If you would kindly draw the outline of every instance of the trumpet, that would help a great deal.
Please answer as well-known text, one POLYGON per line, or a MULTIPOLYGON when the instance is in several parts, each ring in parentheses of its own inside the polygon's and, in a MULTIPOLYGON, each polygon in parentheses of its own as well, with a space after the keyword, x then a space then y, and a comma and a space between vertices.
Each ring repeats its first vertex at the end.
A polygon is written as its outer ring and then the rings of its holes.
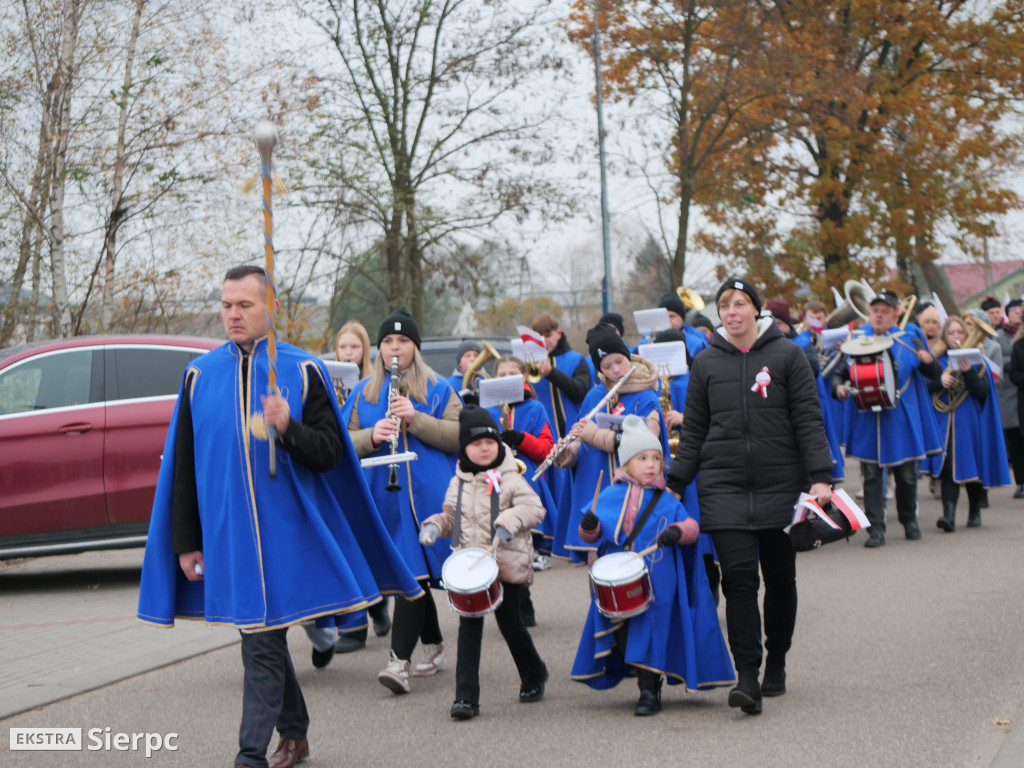
MULTIPOLYGON (((390 439, 390 453, 392 460, 397 455, 399 438, 401 429, 401 422, 400 417, 392 413, 389 405, 385 418, 391 419, 395 424, 397 429, 390 439)), ((394 356, 391 361, 391 376, 389 388, 389 401, 400 394, 398 383, 399 376, 398 357, 394 356)), ((397 492, 402 489, 398 479, 398 461, 392 461, 389 465, 388 481, 385 490, 389 492, 397 492)))

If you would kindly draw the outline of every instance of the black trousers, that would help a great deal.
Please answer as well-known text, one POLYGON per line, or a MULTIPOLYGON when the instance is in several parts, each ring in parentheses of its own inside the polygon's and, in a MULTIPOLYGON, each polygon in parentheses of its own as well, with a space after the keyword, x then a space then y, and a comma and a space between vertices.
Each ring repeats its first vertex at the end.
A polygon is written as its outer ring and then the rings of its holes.
MULTIPOLYGON (((885 468, 893 475, 895 486, 895 497, 898 519, 903 524, 917 520, 917 496, 918 464, 917 460, 910 460, 902 464, 885 468)), ((871 525, 871 530, 885 533, 885 487, 883 481, 883 468, 877 463, 863 462, 864 480, 864 512, 871 525)))
MULTIPOLYGON (((943 502, 951 502, 955 507, 958 502, 960 494, 960 485, 953 480, 952 473, 952 458, 948 456, 943 465, 940 476, 941 480, 941 497, 943 502)), ((979 509, 984 490, 983 484, 979 481, 965 483, 970 507, 979 509)))
POLYGON ((726 602, 726 619, 729 645, 737 672, 758 672, 762 662, 761 613, 758 606, 759 568, 764 580, 764 646, 770 656, 782 660, 790 648, 795 624, 797 605, 795 554, 787 534, 781 529, 755 531, 743 530, 712 531, 711 534, 722 570, 722 592, 726 602))
MULTIPOLYGON (((503 600, 494 613, 500 631, 506 642, 520 677, 522 688, 533 688, 547 679, 547 668, 537 652, 531 637, 522 620, 520 610, 520 598, 522 585, 502 582, 503 600)), ((456 673, 456 701, 467 701, 474 705, 479 705, 480 692, 479 673, 484 617, 472 617, 460 616, 456 673)))
POLYGON ((403 660, 411 660, 411 655, 418 641, 425 645, 441 643, 443 639, 439 623, 436 605, 427 579, 419 580, 425 595, 415 600, 408 600, 398 596, 395 601, 391 641, 391 649, 397 658, 403 660))
POLYGON ((243 711, 239 734, 240 749, 235 764, 244 764, 259 768, 267 768, 266 755, 275 727, 283 738, 306 738, 309 722, 308 711, 292 663, 286 639, 287 628, 261 632, 241 634, 241 651, 244 670, 243 693, 243 711))
POLYGON ((1013 427, 1008 429, 1004 429, 1004 437, 1009 460, 1013 473, 1016 485, 1024 485, 1024 436, 1022 436, 1020 427, 1013 427))

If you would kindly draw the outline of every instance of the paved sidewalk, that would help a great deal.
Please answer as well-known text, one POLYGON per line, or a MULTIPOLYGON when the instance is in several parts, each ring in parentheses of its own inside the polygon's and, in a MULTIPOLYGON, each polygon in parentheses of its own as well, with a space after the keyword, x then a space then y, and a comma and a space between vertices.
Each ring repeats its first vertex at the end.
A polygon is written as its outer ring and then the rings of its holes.
POLYGON ((143 552, 142 548, 17 561, 0 568, 0 656, 4 661, 0 673, 0 719, 237 642, 238 632, 227 628, 214 628, 191 622, 179 622, 172 632, 141 624, 135 618, 143 552))

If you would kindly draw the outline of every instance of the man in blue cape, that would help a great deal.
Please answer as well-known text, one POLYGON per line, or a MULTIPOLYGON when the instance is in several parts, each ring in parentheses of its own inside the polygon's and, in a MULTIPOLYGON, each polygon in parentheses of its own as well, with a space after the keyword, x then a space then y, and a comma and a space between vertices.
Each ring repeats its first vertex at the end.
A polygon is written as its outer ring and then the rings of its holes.
POLYGON ((289 768, 308 754, 308 714, 288 650, 286 632, 291 625, 341 613, 363 610, 391 592, 411 599, 423 594, 387 534, 372 502, 347 432, 339 428, 341 415, 323 363, 285 342, 277 344, 275 357, 269 354, 270 319, 266 299, 266 273, 257 266, 240 266, 227 271, 222 290, 222 317, 229 342, 194 361, 186 371, 164 449, 142 572, 138 617, 143 622, 170 628, 177 616, 240 629, 244 672, 243 709, 236 766, 289 768), (282 737, 269 763, 266 754, 275 726, 282 737), (275 432, 276 477, 270 476, 270 435, 275 432), (279 393, 262 395, 274 366, 279 393))

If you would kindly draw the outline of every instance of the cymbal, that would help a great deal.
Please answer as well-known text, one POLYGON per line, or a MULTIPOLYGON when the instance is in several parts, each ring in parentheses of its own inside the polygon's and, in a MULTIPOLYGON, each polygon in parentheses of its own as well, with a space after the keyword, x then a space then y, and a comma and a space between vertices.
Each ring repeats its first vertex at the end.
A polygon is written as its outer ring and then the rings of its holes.
POLYGON ((893 346, 894 341, 890 336, 862 335, 858 335, 840 344, 840 350, 844 353, 851 356, 856 356, 871 355, 879 353, 893 346))

